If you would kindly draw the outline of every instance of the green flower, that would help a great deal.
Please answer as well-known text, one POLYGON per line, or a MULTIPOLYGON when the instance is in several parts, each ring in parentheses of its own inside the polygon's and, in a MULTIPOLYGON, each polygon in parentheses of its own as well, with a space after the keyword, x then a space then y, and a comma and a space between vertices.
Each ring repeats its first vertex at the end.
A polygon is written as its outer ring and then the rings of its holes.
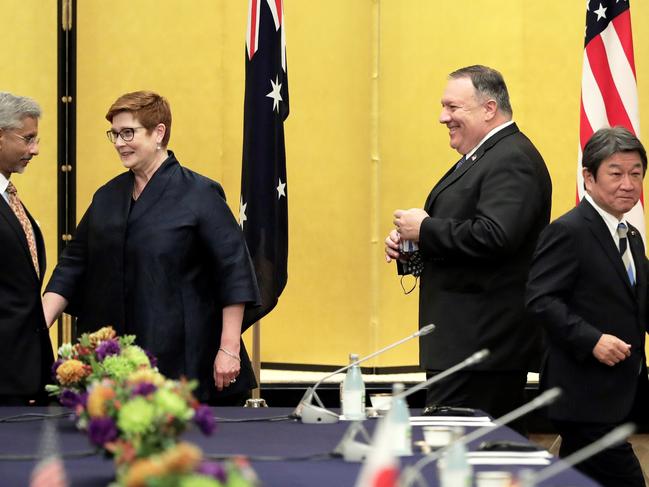
POLYGON ((66 359, 70 359, 72 357, 73 347, 71 343, 65 343, 59 347, 58 352, 58 357, 66 359))
POLYGON ((120 429, 128 435, 135 435, 144 433, 150 429, 153 425, 155 410, 154 406, 143 397, 139 396, 125 403, 119 411, 117 423, 120 429))
POLYGON ((178 484, 179 487, 220 487, 223 485, 217 480, 213 478, 203 475, 197 474, 191 474, 193 475, 182 476, 178 484))
POLYGON ((154 396, 154 402, 158 409, 159 413, 164 415, 168 414, 175 418, 183 420, 190 420, 193 415, 193 409, 189 407, 185 399, 173 391, 163 387, 157 390, 154 396))
POLYGON ((101 365, 105 373, 118 381, 121 381, 127 378, 129 374, 135 370, 135 368, 130 360, 120 355, 112 355, 105 358, 101 365))
POLYGON ((128 346, 122 350, 121 355, 131 362, 135 370, 136 369, 141 366, 150 367, 150 362, 148 357, 144 351, 140 347, 133 345, 128 346))

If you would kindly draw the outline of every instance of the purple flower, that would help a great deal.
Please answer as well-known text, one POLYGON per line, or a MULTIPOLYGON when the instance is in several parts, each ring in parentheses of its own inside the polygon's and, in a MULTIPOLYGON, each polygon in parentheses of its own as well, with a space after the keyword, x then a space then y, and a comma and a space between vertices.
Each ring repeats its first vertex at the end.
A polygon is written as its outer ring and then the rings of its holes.
POLYGON ((151 353, 147 350, 145 349, 144 351, 148 358, 151 366, 153 368, 157 367, 157 358, 151 353))
POLYGON ((156 391, 157 387, 153 384, 147 382, 143 382, 138 384, 133 388, 132 393, 133 396, 141 395, 142 396, 146 396, 156 391))
POLYGON ((83 406, 85 402, 85 398, 73 391, 69 389, 63 389, 59 397, 59 401, 62 406, 74 409, 78 404, 83 406))
POLYGON ((197 467, 197 472, 214 478, 221 482, 221 483, 225 484, 227 480, 227 475, 224 469, 221 464, 214 462, 203 462, 197 467))
POLYGON ((110 418, 92 418, 88 426, 88 433, 90 441, 97 446, 102 446, 106 443, 116 439, 118 435, 118 432, 114 420, 110 418))
POLYGON ((57 379, 56 372, 58 368, 64 361, 64 360, 59 358, 52 364, 51 371, 52 378, 55 382, 57 379))
POLYGON ((114 339, 110 339, 101 342, 96 349, 96 353, 99 361, 103 361, 107 356, 112 355, 116 355, 120 353, 120 346, 118 341, 114 339))
POLYGON ((85 410, 87 407, 88 392, 86 391, 79 393, 79 403, 85 410))
POLYGON ((194 417, 194 421, 198 426, 202 432, 204 434, 209 436, 213 433, 216 427, 216 423, 213 415, 210 408, 204 405, 199 405, 195 412, 194 417))

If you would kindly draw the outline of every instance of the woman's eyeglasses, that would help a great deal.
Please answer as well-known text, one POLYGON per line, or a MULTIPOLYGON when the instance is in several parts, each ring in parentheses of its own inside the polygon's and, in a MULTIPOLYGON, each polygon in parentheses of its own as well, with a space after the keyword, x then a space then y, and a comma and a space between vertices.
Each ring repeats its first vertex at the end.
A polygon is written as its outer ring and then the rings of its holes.
POLYGON ((106 134, 108 138, 111 143, 116 143, 117 139, 120 138, 125 142, 129 142, 134 139, 135 131, 145 127, 139 126, 137 127, 127 127, 122 129, 118 132, 111 130, 107 130, 106 134))

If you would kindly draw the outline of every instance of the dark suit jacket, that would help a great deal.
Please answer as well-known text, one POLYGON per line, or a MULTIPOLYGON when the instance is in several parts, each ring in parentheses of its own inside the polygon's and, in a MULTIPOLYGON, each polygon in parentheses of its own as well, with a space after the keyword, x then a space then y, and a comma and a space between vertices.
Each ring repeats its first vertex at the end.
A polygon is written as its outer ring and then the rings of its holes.
POLYGON ((219 345, 222 328, 222 310, 224 306, 239 303, 257 303, 258 294, 254 272, 241 230, 227 205, 221 185, 181 166, 172 153, 154 175, 131 210, 133 179, 131 171, 119 175, 97 191, 90 206, 80 222, 73 240, 62 255, 46 290, 60 294, 69 300, 68 312, 77 317, 78 332, 92 331, 104 325, 113 325, 119 334, 137 334, 137 343, 157 356, 160 372, 172 378, 185 377, 198 379, 200 383, 197 396, 204 401, 250 389, 256 384, 245 348, 241 345, 242 370, 238 381, 218 395, 212 377, 213 363, 219 345))
POLYGON ((524 310, 524 291, 529 265, 538 235, 549 221, 551 201, 551 181, 543 159, 528 138, 513 123, 486 140, 473 156, 456 171, 452 168, 431 191, 424 208, 430 216, 422 221, 419 246, 425 264, 421 278, 419 311, 420 327, 433 322, 437 327, 435 332, 420 339, 420 363, 423 368, 437 370, 446 369, 480 349, 488 348, 492 356, 476 368, 483 370, 525 370, 533 365, 538 340, 534 328, 527 323, 524 310))
MULTIPOLYGON (((6 201, 0 195, 0 247, 2 251, 2 269, 0 279, 0 395, 11 396, 35 396, 50 379, 48 370, 53 361, 52 348, 43 313, 40 294, 42 279, 37 276, 31 258, 25 234, 21 225, 6 201)), ((36 242, 41 276, 45 273, 46 264, 44 243, 39 227, 25 208, 33 228, 36 242)))
POLYGON ((610 423, 623 420, 630 411, 634 400, 640 367, 644 368, 644 346, 647 323, 647 263, 641 236, 635 228, 630 227, 628 238, 636 269, 636 287, 631 286, 615 243, 602 218, 585 199, 578 206, 549 225, 540 237, 529 278, 527 294, 527 306, 542 322, 548 333, 549 345, 541 371, 541 388, 560 386, 565 394, 549 408, 550 417, 559 420, 610 423), (612 367, 600 363, 591 353, 602 333, 611 334, 632 345, 632 353, 630 357, 612 367))

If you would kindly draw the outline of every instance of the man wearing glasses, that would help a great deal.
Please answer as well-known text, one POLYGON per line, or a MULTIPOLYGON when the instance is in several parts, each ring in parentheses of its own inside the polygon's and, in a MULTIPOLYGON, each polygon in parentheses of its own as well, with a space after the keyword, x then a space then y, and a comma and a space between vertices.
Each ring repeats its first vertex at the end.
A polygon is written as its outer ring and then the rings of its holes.
POLYGON ((38 122, 42 110, 34 100, 0 91, 0 196, 0 248, 2 252, 2 270, 0 274, 0 374, 0 405, 26 405, 32 400, 39 402, 45 401, 44 386, 48 380, 53 357, 50 339, 44 318, 40 295, 45 266, 45 252, 43 238, 37 224, 20 200, 17 189, 10 180, 12 173, 23 173, 33 157, 39 153, 38 122))

